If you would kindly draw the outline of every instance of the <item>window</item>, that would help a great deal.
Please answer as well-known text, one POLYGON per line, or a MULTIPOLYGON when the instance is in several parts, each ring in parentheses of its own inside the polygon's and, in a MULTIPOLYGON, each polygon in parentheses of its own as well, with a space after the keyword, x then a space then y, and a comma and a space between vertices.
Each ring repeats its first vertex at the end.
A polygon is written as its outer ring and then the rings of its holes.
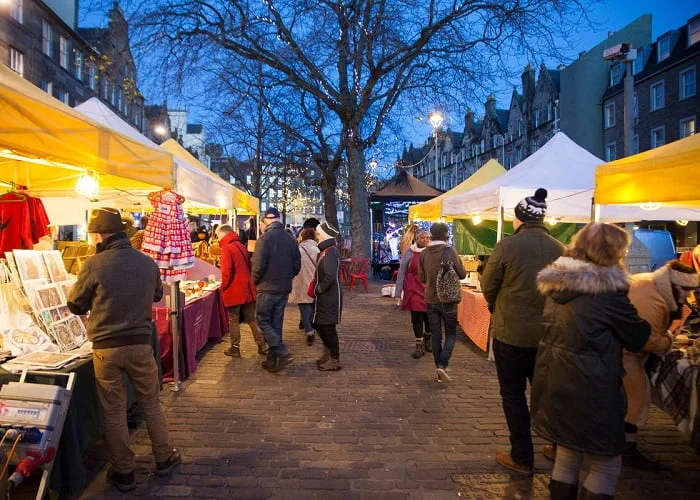
POLYGON ((666 36, 662 38, 657 42, 657 48, 658 56, 657 61, 660 62, 664 60, 670 56, 671 46, 671 41, 670 36, 666 36))
POLYGON ((606 161, 608 162, 613 161, 617 159, 616 152, 616 143, 613 142, 606 145, 605 152, 606 150, 606 161))
POLYGON ((644 68, 644 55, 643 51, 639 50, 638 53, 637 58, 634 60, 633 65, 633 75, 635 75, 641 72, 644 68))
POLYGON ((540 121, 540 111, 539 109, 535 109, 534 118, 534 125, 535 127, 539 127, 540 121))
POLYGON ((11 3, 10 8, 10 16, 15 19, 19 24, 23 23, 23 0, 10 0, 11 3))
POLYGON ((613 101, 605 104, 604 110, 605 122, 605 128, 609 128, 614 127, 616 123, 615 118, 615 102, 613 101))
POLYGON ((522 118, 520 118, 518 122, 518 137, 521 137, 522 135, 522 118))
POLYGON ((695 134, 695 116, 691 117, 685 118, 680 121, 680 138, 684 138, 695 134))
POLYGON ((547 121, 551 121, 553 118, 553 108, 554 106, 552 101, 549 101, 547 105, 547 121))
POLYGON ((650 110, 653 111, 660 109, 664 107, 664 83, 665 82, 661 81, 654 84, 650 87, 650 110))
POLYGON ((631 154, 635 154, 639 153, 640 150, 639 145, 639 133, 634 133, 632 139, 632 149, 631 154))
POLYGON ((57 98, 61 101, 67 105, 69 105, 69 93, 63 90, 58 90, 57 94, 57 98))
POLYGON ((480 142, 480 153, 482 153, 483 154, 485 150, 485 141, 482 139, 480 142))
POLYGON ((69 42, 64 36, 60 35, 59 38, 59 63, 63 68, 68 69, 70 56, 69 42))
POLYGON ((10 50, 10 68, 16 72, 21 76, 24 76, 23 57, 23 53, 16 49, 11 47, 10 50))
POLYGON ((52 57, 52 32, 51 25, 46 20, 42 20, 42 50, 45 55, 52 57))
POLYGON ((613 87, 619 82, 620 72, 622 66, 619 61, 613 61, 610 66, 609 73, 609 87, 613 87))
POLYGON ((41 89, 50 95, 53 95, 53 84, 51 81, 43 80, 41 82, 41 89))
POLYGON ((700 41, 700 19, 690 22, 688 28, 688 44, 689 46, 699 41, 700 41))
POLYGON ((665 127, 661 127, 655 128, 651 130, 651 148, 655 148, 661 146, 665 144, 665 127))
POLYGON ((88 83, 89 87, 93 90, 97 90, 97 73, 96 68, 94 64, 90 64, 88 68, 88 83))
POLYGON ((77 79, 82 81, 83 77, 83 56, 82 52, 78 51, 76 51, 75 60, 75 76, 77 79))
POLYGON ((696 93, 696 83, 695 66, 684 70, 679 73, 679 100, 694 96, 696 93))
POLYGON ((499 136, 495 135, 493 136, 492 137, 492 148, 497 148, 498 144, 498 137, 499 136))

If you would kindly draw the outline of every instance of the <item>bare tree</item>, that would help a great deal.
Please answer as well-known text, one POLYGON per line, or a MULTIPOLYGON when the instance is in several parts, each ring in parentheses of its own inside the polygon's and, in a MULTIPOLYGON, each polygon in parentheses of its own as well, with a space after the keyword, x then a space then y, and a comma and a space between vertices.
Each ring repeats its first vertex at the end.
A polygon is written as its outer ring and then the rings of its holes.
POLYGON ((503 69, 505 60, 520 55, 551 55, 557 53, 557 41, 566 39, 565 35, 586 16, 586 0, 508 0, 496 2, 479 0, 265 0, 259 3, 243 0, 155 0, 144 5, 138 26, 153 44, 161 43, 179 62, 193 61, 203 50, 214 47, 248 61, 257 61, 279 75, 279 80, 317 99, 338 119, 341 144, 347 156, 353 245, 353 255, 367 255, 370 245, 368 205, 365 184, 365 150, 376 143, 392 110, 403 95, 440 96, 455 96, 473 88, 474 83, 503 69))

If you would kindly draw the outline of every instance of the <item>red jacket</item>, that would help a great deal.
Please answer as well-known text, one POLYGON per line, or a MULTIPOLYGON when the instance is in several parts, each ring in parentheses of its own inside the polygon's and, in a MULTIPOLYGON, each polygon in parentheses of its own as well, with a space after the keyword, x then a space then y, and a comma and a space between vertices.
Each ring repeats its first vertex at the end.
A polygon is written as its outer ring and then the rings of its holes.
POLYGON ((221 249, 220 265, 222 276, 222 294, 224 305, 228 307, 240 305, 256 301, 256 290, 251 277, 249 256, 246 247, 240 242, 237 234, 233 232, 225 235, 219 242, 221 249))

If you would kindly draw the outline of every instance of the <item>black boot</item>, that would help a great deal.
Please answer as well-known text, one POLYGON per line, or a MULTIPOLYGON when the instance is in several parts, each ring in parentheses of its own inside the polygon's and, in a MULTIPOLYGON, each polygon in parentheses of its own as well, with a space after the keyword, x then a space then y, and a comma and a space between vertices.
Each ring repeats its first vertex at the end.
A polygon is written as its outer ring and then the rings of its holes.
POLYGON ((415 343, 415 349, 411 356, 415 359, 416 359, 420 358, 424 356, 424 349, 423 340, 421 339, 417 339, 415 343))
POLYGON ((650 471, 659 470, 660 466, 658 462, 651 460, 645 457, 638 451, 636 442, 625 442, 625 449, 622 456, 624 466, 635 468, 637 469, 650 471))
POLYGON ((425 352, 432 353, 432 347, 431 338, 432 338, 431 334, 425 334, 423 337, 424 348, 425 352))
POLYGON ((553 500, 576 500, 578 492, 578 485, 574 484, 571 484, 552 479, 549 484, 550 498, 553 500))
POLYGON ((615 495, 611 495, 595 493, 591 492, 585 488, 581 486, 579 500, 613 500, 615 497, 615 495))

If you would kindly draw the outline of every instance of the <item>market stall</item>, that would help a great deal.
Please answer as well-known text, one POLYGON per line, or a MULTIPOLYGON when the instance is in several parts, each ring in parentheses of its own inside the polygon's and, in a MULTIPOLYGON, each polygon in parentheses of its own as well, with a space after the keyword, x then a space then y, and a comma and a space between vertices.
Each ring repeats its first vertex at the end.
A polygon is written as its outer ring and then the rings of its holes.
POLYGON ((398 268, 399 250, 399 243, 403 230, 409 219, 409 207, 422 201, 426 201, 440 195, 442 192, 426 184, 402 169, 399 169, 398 173, 379 190, 370 196, 370 207, 372 234, 372 264, 375 270, 380 267, 388 265, 398 268))
MULTIPOLYGON (((663 146, 599 166, 595 172, 595 188, 593 194, 596 203, 604 204, 596 213, 597 217, 609 210, 621 210, 643 206, 657 218, 660 212, 671 219, 699 220, 691 217, 700 207, 700 181, 695 173, 700 163, 700 135, 696 134, 663 146)), ((653 401, 673 418, 678 428, 689 440, 696 453, 700 453, 700 341, 697 333, 688 333, 689 340, 676 342, 674 350, 664 356, 659 357, 650 370, 653 401)))

